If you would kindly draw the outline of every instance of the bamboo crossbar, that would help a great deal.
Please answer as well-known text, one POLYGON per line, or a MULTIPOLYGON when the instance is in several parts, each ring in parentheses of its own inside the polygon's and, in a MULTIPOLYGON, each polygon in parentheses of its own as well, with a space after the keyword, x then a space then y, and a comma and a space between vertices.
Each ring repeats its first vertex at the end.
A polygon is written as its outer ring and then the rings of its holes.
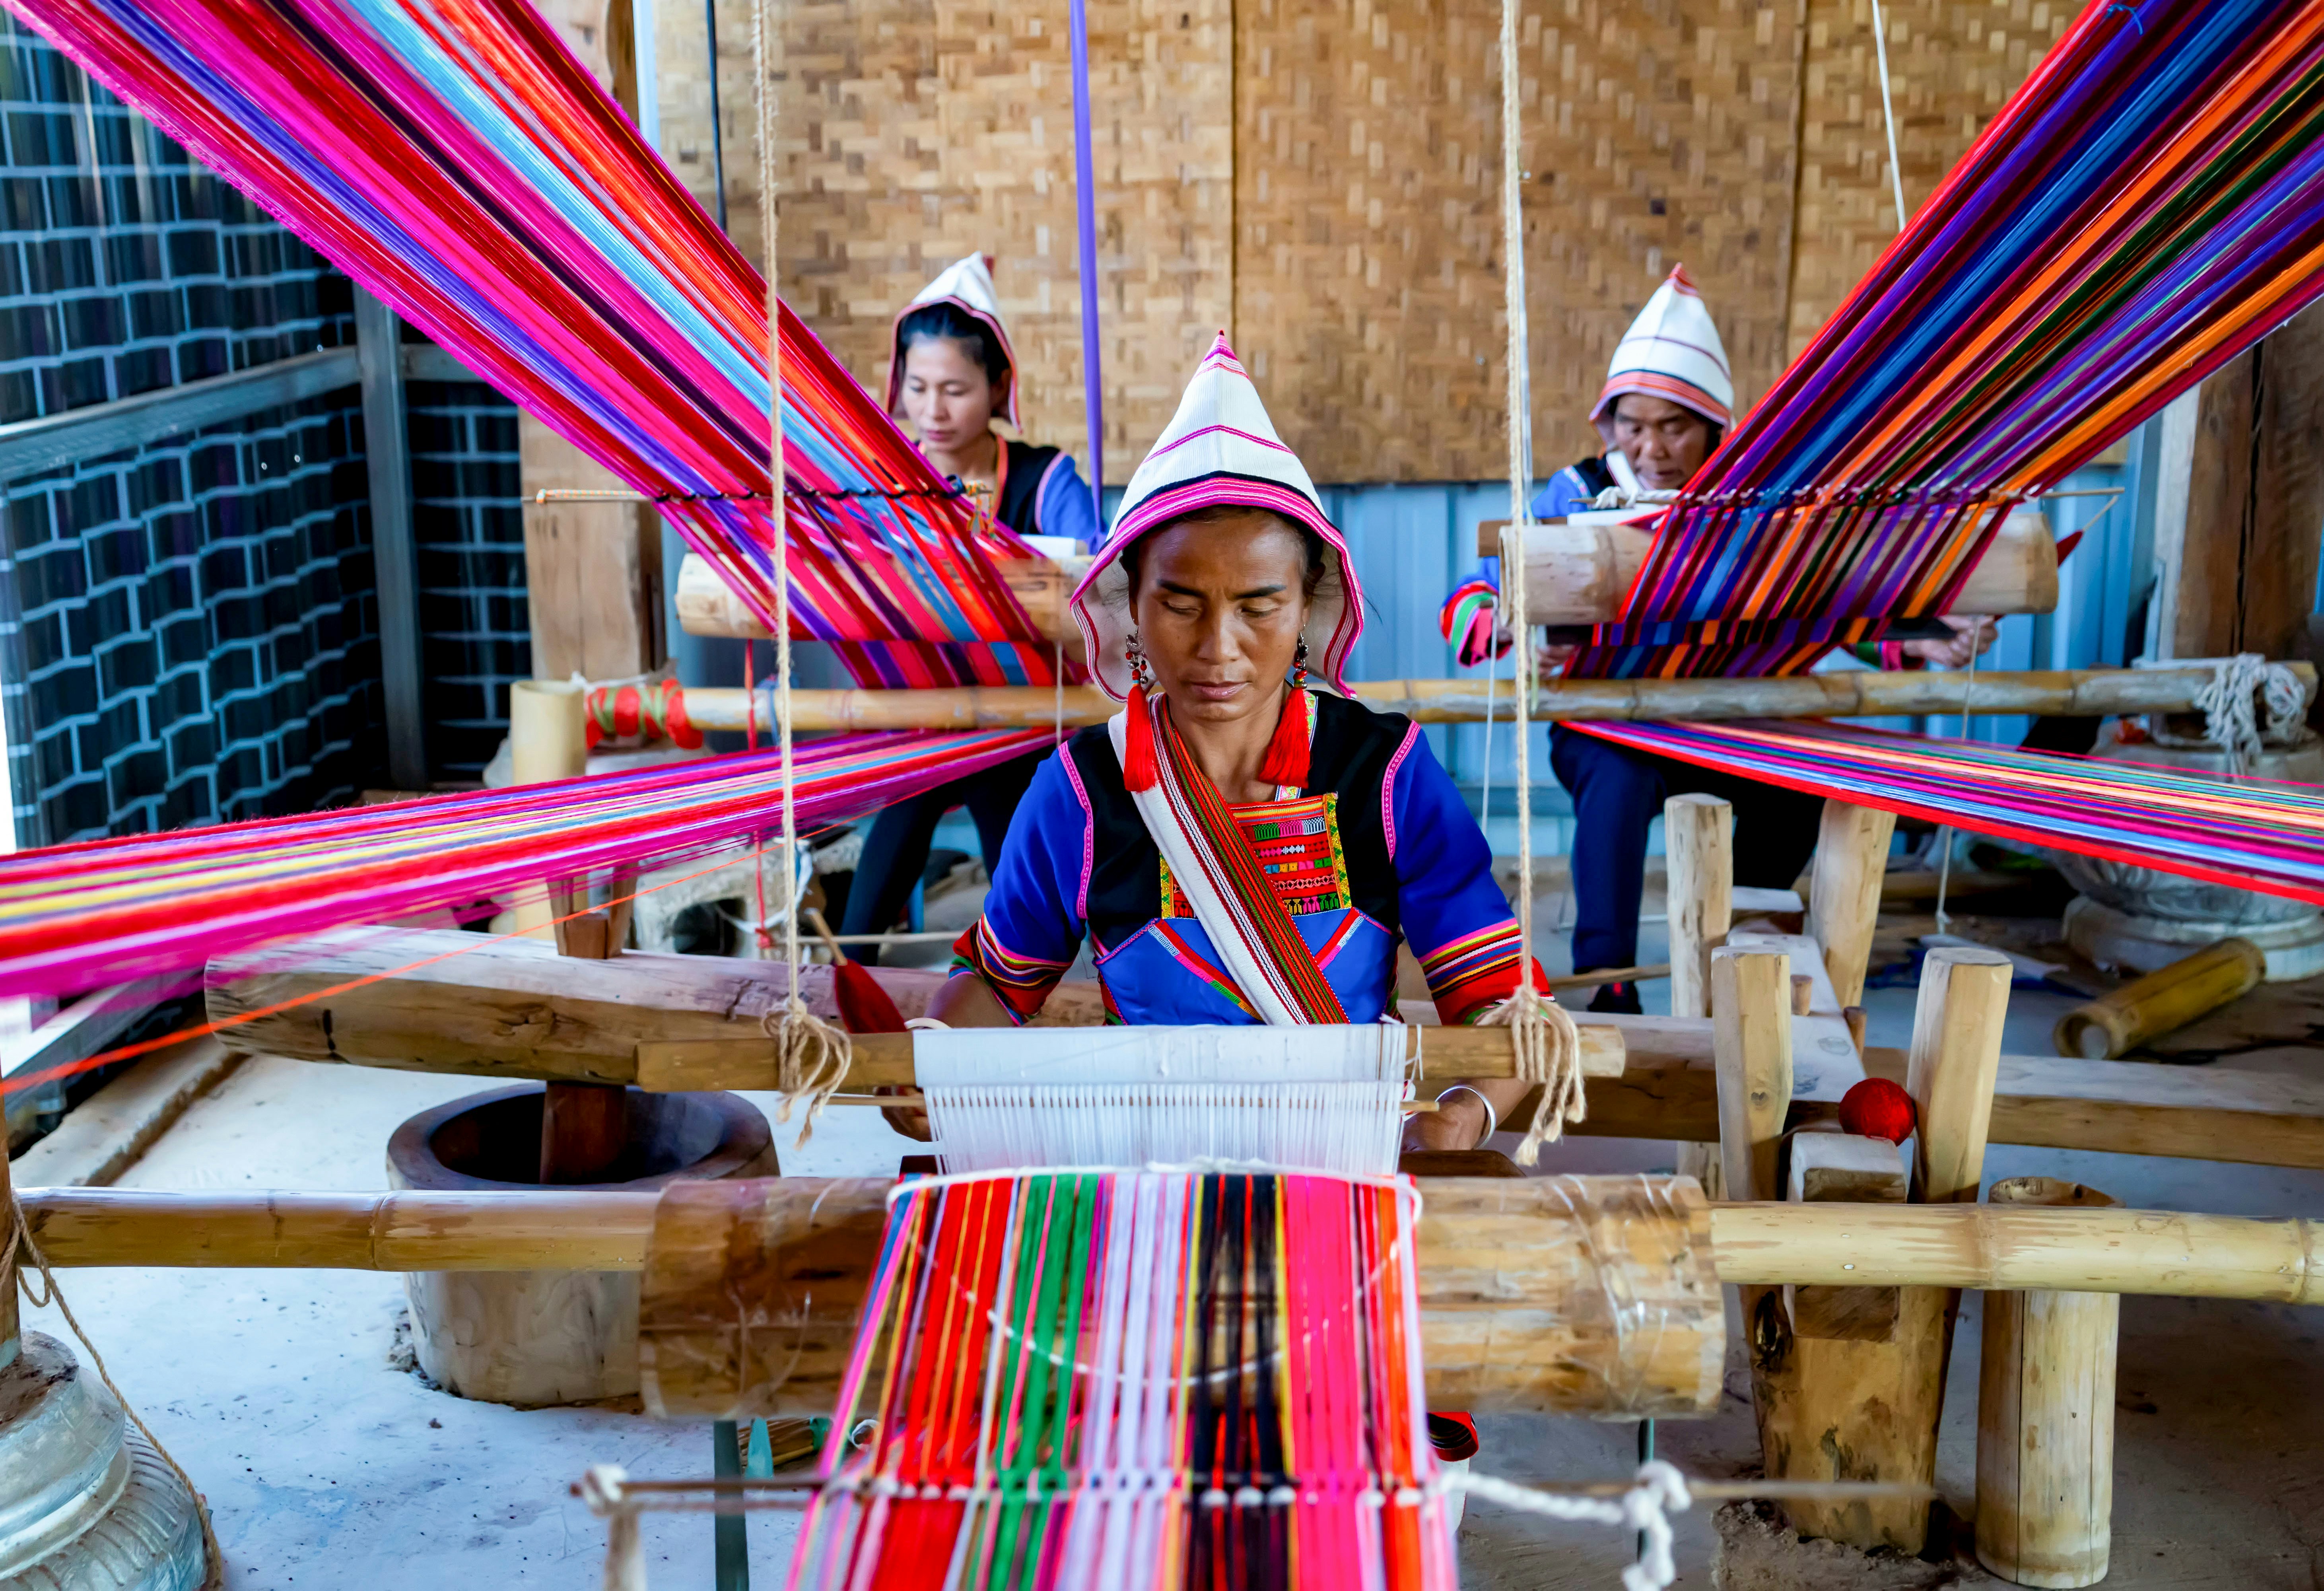
MULTIPOLYGON (((657 1093, 771 1088, 776 1066, 772 1041, 761 1035, 685 1041, 640 1041, 635 1047, 635 1084, 642 1089, 657 1093)), ((1418 1062, 1417 1076, 1424 1079, 1513 1078, 1516 1074, 1512 1031, 1503 1027, 1414 1027, 1405 1029, 1406 1059, 1418 1062)), ((853 1088, 907 1086, 916 1082, 913 1033, 854 1035, 844 1083, 853 1088)), ((1626 1070, 1627 1049, 1623 1028, 1592 1022, 1578 1025, 1584 1077, 1617 1078, 1626 1070)))
MULTIPOLYGON (((1711 1247, 1720 1281, 1759 1285, 1932 1286, 1994 1290, 2040 1289, 2324 1303, 2324 1233, 2309 1218, 2261 1219, 2132 1210, 1970 1205, 1832 1205, 1770 1203, 1711 1206, 1711 1247)), ((658 1194, 598 1191, 316 1193, 192 1192, 78 1188, 22 1190, 19 1197, 35 1240, 53 1265, 458 1271, 528 1269, 641 1271, 653 1231, 658 1194)))
MULTIPOLYGON (((1653 721, 1957 714, 2101 717, 2189 711, 2215 677, 2210 667, 2012 671, 1852 671, 1768 679, 1545 680, 1536 691, 1529 717, 1541 720, 1653 721)), ((805 732, 1047 727, 1057 721, 1059 697, 1051 688, 970 688, 918 690, 793 690, 793 726, 805 732)), ((1379 710, 1400 712, 1422 723, 1483 723, 1488 707, 1486 682, 1480 679, 1360 680, 1352 686, 1358 698, 1379 710)), ((770 697, 762 690, 754 711, 743 689, 704 687, 684 693, 689 722, 702 729, 739 731, 771 723, 770 697)), ((1063 691, 1063 721, 1069 729, 1102 723, 1119 708, 1092 686, 1063 691)), ((1514 718, 1513 686, 1504 680, 1493 690, 1492 717, 1504 722, 1514 718)), ((2289 663, 2312 690, 2317 677, 2313 664, 2289 663)))

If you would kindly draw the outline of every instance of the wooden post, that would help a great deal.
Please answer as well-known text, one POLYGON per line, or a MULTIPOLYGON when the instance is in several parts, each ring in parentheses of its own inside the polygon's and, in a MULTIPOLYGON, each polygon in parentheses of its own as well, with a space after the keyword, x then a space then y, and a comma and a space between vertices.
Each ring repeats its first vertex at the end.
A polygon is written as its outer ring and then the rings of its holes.
MULTIPOLYGON (((1775 1292, 1763 1293, 1750 1315, 1755 1390, 1766 1474, 1778 1478, 1932 1482, 1956 1291, 1936 1287, 1904 1286, 1897 1291, 1894 1327, 1879 1337, 1821 1337, 1798 1331, 1775 1292)), ((1988 1126, 2011 965, 2000 953, 1971 947, 1934 949, 1924 965, 1906 1080, 1920 1112, 1914 1181, 1928 1203, 1975 1199, 1988 1126)), ((1885 1546, 1916 1554, 1925 1543, 1929 1507, 1922 1502, 1791 1503, 1784 1509, 1801 1531, 1868 1549, 1885 1546)))
POLYGON ((2013 966, 2004 953, 1978 947, 1943 947, 1929 951, 1924 962, 1907 1066, 1906 1087, 1917 1108, 1914 1197, 1923 1203, 1976 1202, 1980 1186, 2013 966))
POLYGON ((1833 800, 1824 802, 1812 869, 1806 930, 1821 949, 1839 1004, 1844 1008, 1860 1004, 1895 815, 1833 800))
POLYGON ((2096 1060, 2120 1057, 2151 1038, 2172 1032, 2241 997, 2260 983, 2265 972, 2265 954, 2246 939, 2230 937, 2131 982, 2097 1000, 2074 1007, 2060 1018, 2053 1031, 2053 1043, 2060 1055, 2096 1060))
MULTIPOLYGON (((2083 1587, 2104 1578, 2108 1570, 2119 1294, 2031 1290, 1988 1292, 1985 1298, 1979 1388, 1975 1553, 1981 1563, 2006 1580, 2038 1587, 2083 1587)), ((2043 1178, 2018 1178, 1996 1184, 1988 1200, 1993 1207, 2114 1207, 2117 1201, 2086 1187, 2043 1178)))
MULTIPOLYGON (((1666 916, 1671 970, 1671 1010, 1674 1016, 1700 1019, 1710 1015, 1710 954, 1724 939, 1731 925, 1732 864, 1730 805, 1705 795, 1681 795, 1665 802, 1666 916)), ((1679 1172, 1697 1177, 1709 1198, 1728 1198, 1720 1154, 1699 1144, 1681 1142, 1675 1161, 1679 1172)))
POLYGON ((1765 1200, 1780 1198, 1782 1135, 1792 1092, 1789 957, 1781 953, 1720 948, 1712 953, 1711 967, 1714 1053, 1717 1074, 1722 1175, 1730 1198, 1765 1200))
MULTIPOLYGON (((512 782, 520 785, 579 777, 586 772, 585 689, 568 680, 540 680, 516 682, 512 688, 510 745, 512 782)), ((567 889, 552 883, 546 900, 521 899, 514 909, 514 930, 535 938, 549 938, 549 925, 562 913, 551 908, 567 889)))
POLYGON ((1672 983, 1672 1015, 1699 1018, 1711 1015, 1709 976, 1711 952, 1723 942, 1730 928, 1733 867, 1731 844, 1732 810, 1729 803, 1708 795, 1687 794, 1670 797, 1665 806, 1667 916, 1672 983))
MULTIPOLYGON (((1792 1141, 1785 1196, 1790 1203, 1870 1203, 1904 1204, 1909 1181, 1897 1146, 1885 1140, 1827 1132, 1801 1132, 1792 1141)), ((1899 1290, 1892 1287, 1811 1285, 1784 1288, 1784 1304, 1794 1332, 1798 1337, 1886 1343, 1898 1318, 1899 1290)))

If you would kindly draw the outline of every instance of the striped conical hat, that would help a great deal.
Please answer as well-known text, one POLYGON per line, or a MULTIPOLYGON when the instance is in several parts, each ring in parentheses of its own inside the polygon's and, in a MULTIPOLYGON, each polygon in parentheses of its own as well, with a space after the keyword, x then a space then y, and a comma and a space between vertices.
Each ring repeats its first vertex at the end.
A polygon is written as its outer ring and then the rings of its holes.
POLYGON ((1104 545, 1073 596, 1073 609, 1084 633, 1094 678, 1115 699, 1126 699, 1131 681, 1122 646, 1131 627, 1127 575, 1118 561, 1122 548, 1182 516, 1205 507, 1224 504, 1268 509, 1317 533, 1327 547, 1327 567, 1313 599, 1304 634, 1318 680, 1346 695, 1345 661, 1361 629, 1362 597, 1344 539, 1325 513, 1315 487, 1299 459, 1280 439, 1253 385, 1222 331, 1196 370, 1173 418, 1133 476, 1104 545))
POLYGON ((1009 367, 1010 376, 1004 416, 1012 427, 1022 430, 1019 413, 1019 380, 1012 346, 1001 312, 991 274, 992 258, 982 254, 971 254, 936 275, 897 316, 891 328, 891 361, 885 407, 891 415, 898 410, 906 362, 899 338, 903 320, 915 311, 940 302, 954 305, 987 327, 991 332, 1009 367))
POLYGON ((1720 336, 1696 288, 1681 264, 1656 290, 1618 346, 1608 377, 1591 418, 1611 443, 1611 407, 1618 397, 1631 393, 1656 397, 1683 406, 1722 428, 1732 423, 1733 388, 1729 365, 1720 336))

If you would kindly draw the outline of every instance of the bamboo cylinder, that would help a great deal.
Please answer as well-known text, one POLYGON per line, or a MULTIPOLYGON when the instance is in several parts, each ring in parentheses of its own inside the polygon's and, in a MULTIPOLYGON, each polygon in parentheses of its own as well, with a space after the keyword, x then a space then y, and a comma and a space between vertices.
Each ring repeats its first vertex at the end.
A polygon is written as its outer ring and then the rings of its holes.
POLYGON ((2115 1059, 2151 1039, 2172 1032, 2241 997, 2260 983, 2265 973, 2265 953, 2245 939, 2229 937, 2065 1013, 2053 1028, 2053 1042, 2059 1055, 2090 1059, 2115 1059))
MULTIPOLYGON (((1541 721, 1817 717, 1970 712, 2100 717, 2188 710, 2214 677, 2208 666, 2176 669, 1952 672, 1854 671, 1772 679, 1547 680, 1538 687, 1528 717, 1541 721)), ((1051 688, 965 688, 890 690, 793 690, 794 724, 801 730, 859 732, 901 729, 1038 728, 1053 724, 1060 702, 1051 688)), ((1490 700, 1478 680, 1416 679, 1354 682, 1356 698, 1379 710, 1402 713, 1422 723, 1469 723, 1514 718, 1515 704, 1505 680, 1490 700)), ((696 688, 684 695, 689 720, 701 729, 738 731, 770 722, 771 708, 763 697, 754 708, 740 688, 696 688)), ((1070 687, 1063 694, 1064 719, 1069 728, 1102 723, 1119 706, 1093 687, 1070 687)), ((2290 664, 2313 689, 2312 665, 2290 664)))
MULTIPOLYGON (((530 784, 579 777, 586 773, 586 688, 570 680, 518 680, 511 688, 509 744, 513 783, 530 784)), ((551 923, 561 915, 549 897, 534 898, 528 890, 513 907, 513 930, 535 938, 549 938, 551 923)))
MULTIPOLYGON (((1748 1285, 1933 1286, 1992 1290, 2045 1289, 2324 1304, 2324 1224, 2301 1217, 2263 1219, 2122 1209, 2063 1209, 1984 1205, 1837 1205, 1771 1203, 1710 1206, 1709 1247, 1719 1281, 1748 1285)), ((655 1224, 655 1194, 552 1189, 518 1193, 283 1193, 69 1188, 22 1189, 18 1198, 36 1239, 53 1265, 403 1270, 642 1270, 655 1224)), ((803 1177, 782 1184, 827 1200, 843 1183, 803 1177)), ((1538 1212, 1547 1223, 1569 1218, 1552 1198, 1538 1212)), ((678 1183, 678 1188, 733 1189, 751 1183, 678 1183)), ((1685 1180, 1646 1179, 1647 1187, 1676 1189, 1685 1180)), ((1433 1199, 1458 1179, 1432 1182, 1433 1199)), ((1555 1188, 1560 1180, 1543 1179, 1521 1186, 1555 1188)), ((1423 1230, 1423 1271, 1432 1243, 1423 1230)))
MULTIPOLYGON (((2041 1290, 1989 1292, 1985 1300, 1979 1387, 1975 1550, 1981 1564, 2007 1580, 2036 1587, 2080 1587, 2104 1578, 2109 1563, 2116 1351, 2120 1299, 2116 1294, 2041 1290)), ((2080 1209, 2116 1207, 2116 1201, 2088 1187, 2030 1176, 1997 1182, 1988 1196, 1991 1206, 2080 1209)))
MULTIPOLYGON (((1416 1233, 1428 1396, 1432 1406, 1630 1419, 1706 1414, 1719 1400, 1724 1352, 1724 1304, 1708 1263, 1709 1208, 1690 1179, 1628 1178, 1432 1179, 1416 1233)), ((656 1417, 733 1419, 831 1411, 885 1223, 886 1180, 678 1184, 666 1194, 642 1284, 639 1340, 645 1405, 656 1417)))

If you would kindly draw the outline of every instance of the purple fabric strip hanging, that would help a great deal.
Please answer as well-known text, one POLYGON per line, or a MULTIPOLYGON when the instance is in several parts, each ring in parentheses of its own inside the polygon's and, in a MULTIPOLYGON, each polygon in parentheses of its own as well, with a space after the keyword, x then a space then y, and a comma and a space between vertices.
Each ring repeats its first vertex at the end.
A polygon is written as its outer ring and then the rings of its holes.
POLYGON ((1082 336, 1091 487, 1095 521, 1102 536, 1105 525, 1103 508, 1103 408, 1097 273, 1094 186, 1086 0, 1070 0, 1070 29, 1074 86, 1078 254, 1082 312, 1082 336))

